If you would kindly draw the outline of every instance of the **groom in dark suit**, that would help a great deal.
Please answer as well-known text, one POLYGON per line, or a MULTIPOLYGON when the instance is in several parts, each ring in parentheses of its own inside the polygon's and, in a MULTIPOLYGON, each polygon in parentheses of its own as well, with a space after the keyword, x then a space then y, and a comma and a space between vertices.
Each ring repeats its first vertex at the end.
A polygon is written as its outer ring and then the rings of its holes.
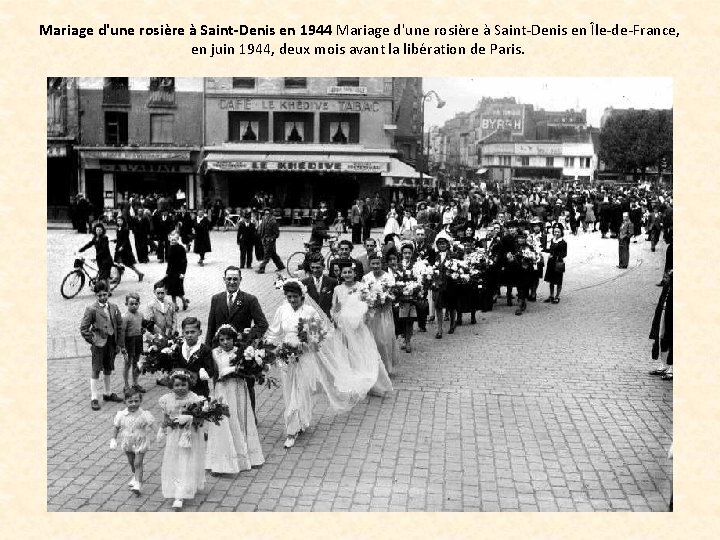
MULTIPOLYGON (((249 328, 251 337, 261 337, 268 328, 268 323, 255 296, 240 290, 241 270, 236 266, 230 266, 225 269, 224 278, 226 291, 217 294, 212 297, 208 319, 206 340, 206 344, 212 348, 215 343, 215 334, 220 326, 224 324, 230 324, 240 333, 249 328)), ((246 380, 253 411, 255 407, 254 379, 250 378, 246 380)))
POLYGON ((324 268, 324 260, 321 254, 313 254, 309 259, 310 276, 301 281, 305 284, 308 290, 308 294, 320 307, 329 318, 330 314, 334 289, 338 284, 336 280, 323 274, 324 268))

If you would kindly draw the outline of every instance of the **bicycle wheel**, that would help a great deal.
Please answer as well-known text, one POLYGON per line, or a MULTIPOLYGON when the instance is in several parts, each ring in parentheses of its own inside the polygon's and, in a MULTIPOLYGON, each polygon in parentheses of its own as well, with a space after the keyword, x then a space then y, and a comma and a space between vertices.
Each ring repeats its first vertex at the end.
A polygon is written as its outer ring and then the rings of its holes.
POLYGON ((290 277, 297 278, 301 275, 302 271, 301 266, 305 259, 305 253, 301 251, 293 253, 288 257, 286 265, 286 271, 290 277))
POLYGON ((61 284, 61 293, 64 298, 70 299, 76 296, 84 286, 85 276, 81 271, 76 270, 67 274, 64 278, 61 284))
POLYGON ((123 270, 119 265, 115 264, 111 267, 109 285, 111 291, 115 289, 119 284, 122 278, 123 270))

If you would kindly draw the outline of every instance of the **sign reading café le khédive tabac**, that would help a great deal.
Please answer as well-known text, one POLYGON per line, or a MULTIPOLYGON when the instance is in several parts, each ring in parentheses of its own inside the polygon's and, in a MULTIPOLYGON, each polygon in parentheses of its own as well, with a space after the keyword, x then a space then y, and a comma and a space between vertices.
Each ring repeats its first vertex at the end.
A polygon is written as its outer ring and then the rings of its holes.
POLYGON ((234 111, 265 111, 288 112, 341 112, 372 113, 382 111, 380 102, 367 100, 337 99, 330 100, 288 99, 261 99, 245 97, 241 98, 222 98, 217 100, 219 108, 234 111))

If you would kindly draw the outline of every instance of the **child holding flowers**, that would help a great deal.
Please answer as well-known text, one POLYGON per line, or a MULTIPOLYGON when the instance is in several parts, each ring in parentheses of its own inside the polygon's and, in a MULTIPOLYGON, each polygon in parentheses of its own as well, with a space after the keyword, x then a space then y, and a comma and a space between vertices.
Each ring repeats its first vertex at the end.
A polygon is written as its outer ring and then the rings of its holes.
POLYGON ((414 322, 417 318, 416 302, 420 301, 423 290, 421 264, 413 262, 414 251, 412 243, 405 243, 401 249, 401 260, 398 267, 398 274, 396 284, 396 298, 399 304, 398 313, 398 320, 404 340, 402 347, 408 354, 412 351, 411 344, 414 322), (415 265, 419 266, 417 271, 415 265))
POLYGON ((118 411, 114 419, 114 432, 110 444, 110 449, 115 450, 118 445, 118 436, 120 436, 120 448, 126 454, 133 476, 128 484, 131 490, 139 495, 142 486, 144 454, 148 449, 154 428, 154 416, 141 408, 142 394, 134 388, 129 388, 125 393, 125 401, 126 409, 118 411))
POLYGON ((172 508, 177 511, 182 509, 184 499, 192 499, 198 490, 203 490, 205 482, 205 466, 206 444, 204 438, 205 430, 193 427, 193 415, 183 413, 184 409, 191 404, 201 402, 205 399, 189 390, 195 375, 184 369, 175 369, 170 376, 170 387, 172 391, 162 396, 159 400, 160 407, 164 414, 164 420, 158 438, 166 437, 166 444, 162 464, 161 475, 162 491, 164 498, 173 499, 172 508))
POLYGON ((252 409, 245 379, 239 375, 236 368, 245 352, 237 347, 238 333, 230 324, 223 324, 215 334, 219 346, 212 350, 212 354, 216 375, 213 397, 226 403, 230 409, 230 418, 218 425, 209 425, 206 461, 205 467, 215 474, 233 474, 259 466, 265 462, 258 435, 255 416, 252 409))

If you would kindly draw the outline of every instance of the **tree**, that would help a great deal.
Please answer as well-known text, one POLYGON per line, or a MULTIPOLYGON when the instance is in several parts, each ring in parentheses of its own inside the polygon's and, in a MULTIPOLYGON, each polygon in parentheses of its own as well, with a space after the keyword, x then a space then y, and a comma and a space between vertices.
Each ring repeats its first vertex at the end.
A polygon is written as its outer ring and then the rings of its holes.
POLYGON ((672 147, 673 129, 672 110, 629 110, 616 112, 604 125, 600 134, 600 148, 599 157, 612 169, 625 173, 634 173, 639 171, 643 180, 648 168, 657 168, 659 173, 672 166, 672 147))

